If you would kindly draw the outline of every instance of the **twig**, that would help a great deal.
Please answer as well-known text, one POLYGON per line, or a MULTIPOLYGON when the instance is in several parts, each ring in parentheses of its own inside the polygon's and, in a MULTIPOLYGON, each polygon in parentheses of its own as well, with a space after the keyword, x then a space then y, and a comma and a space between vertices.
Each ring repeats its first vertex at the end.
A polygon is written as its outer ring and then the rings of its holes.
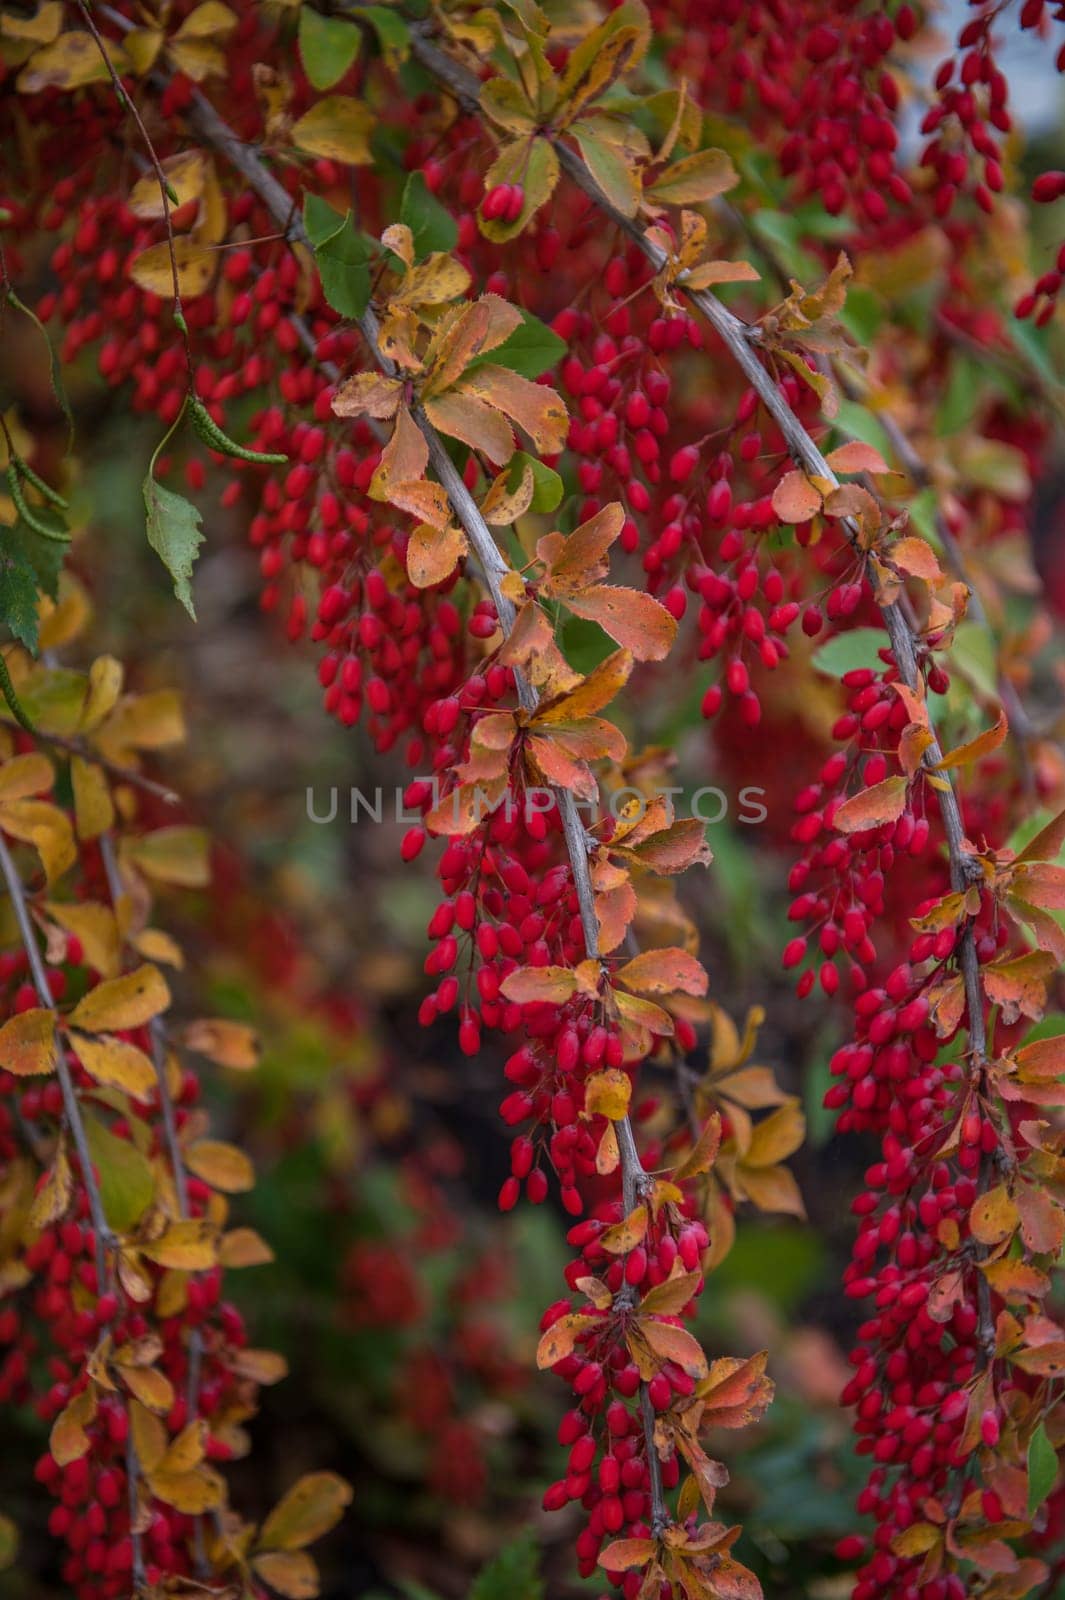
POLYGON ((75 0, 78 9, 104 61, 120 106, 128 110, 133 119, 145 147, 159 186, 166 231, 174 300, 174 320, 182 336, 190 386, 194 376, 194 360, 187 323, 182 310, 179 269, 177 263, 169 183, 137 107, 125 90, 106 48, 106 42, 97 27, 86 0, 75 0))
MULTIPOLYGON (((63 1101, 65 1119, 73 1138, 87 1194, 94 1233, 99 1292, 103 1293, 107 1275, 106 1247, 114 1243, 114 1236, 106 1220, 92 1162, 83 1120, 63 1042, 57 1028, 55 1036, 56 1068, 63 1101)), ((54 1002, 26 900, 25 889, 5 838, 0 833, 0 865, 14 911, 34 987, 42 1008, 54 1013, 54 1002)))
MULTIPOLYGON (((741 320, 710 292, 687 289, 681 277, 677 286, 709 322, 777 425, 794 460, 811 474, 826 479, 834 489, 840 483, 821 450, 782 396, 753 346, 758 331, 741 320)), ((557 138, 551 138, 561 166, 575 184, 639 249, 657 272, 668 262, 667 254, 644 234, 638 223, 618 210, 604 194, 576 152, 557 138)), ((479 111, 479 80, 430 41, 421 26, 411 28, 412 51, 425 67, 458 97, 466 110, 479 111)), ((951 881, 955 891, 963 889, 980 876, 965 834, 957 794, 948 776, 946 788, 937 791, 950 860, 951 881)), ((982 1064, 986 1054, 982 993, 971 927, 967 923, 959 942, 959 963, 965 984, 973 1056, 982 1064)), ((916 692, 920 676, 917 638, 897 601, 879 606, 900 675, 907 687, 916 692)), ((851 518, 839 519, 852 545, 861 552, 860 530, 851 518)), ((942 758, 942 749, 934 735, 923 760, 930 769, 942 758)))
MULTIPOLYGON (((158 1016, 149 1022, 151 1053, 156 1075, 165 1144, 170 1163, 179 1215, 183 1220, 189 1217, 188 1180, 178 1134, 174 1109, 166 1076, 166 1028, 158 1016)), ((191 1422, 198 1415, 203 1346, 201 1330, 197 1327, 190 1330, 188 1342, 188 1367, 186 1381, 186 1402, 187 1420, 191 1422)), ((106 831, 100 838, 99 845, 111 901, 117 915, 119 902, 125 895, 112 835, 106 831)), ((194 1554, 198 1573, 203 1576, 208 1570, 201 1518, 194 1517, 194 1554)))
MULTIPOLYGON (((515 609, 501 589, 501 579, 511 570, 440 438, 420 407, 414 406, 412 414, 428 445, 431 464, 478 559, 504 635, 508 634, 514 625, 515 609)), ((236 136, 206 99, 197 92, 187 114, 191 126, 242 174, 292 240, 310 245, 299 216, 293 214, 290 195, 261 162, 257 154, 236 136)), ((555 789, 578 900, 587 956, 593 960, 600 957, 598 924, 588 864, 589 850, 595 847, 581 821, 574 797, 569 791, 555 789)), ((653 1437, 654 1414, 645 1385, 641 1385, 641 1402, 652 1499, 652 1525, 658 1533, 671 1521, 664 1494, 653 1437)), ((628 1118, 617 1123, 623 1190, 627 1213, 647 1179, 628 1118)), ((370 307, 357 322, 376 363, 389 376, 395 367, 379 349, 377 320, 370 307)), ((534 710, 539 701, 535 689, 522 674, 516 673, 517 693, 524 710, 534 710)))

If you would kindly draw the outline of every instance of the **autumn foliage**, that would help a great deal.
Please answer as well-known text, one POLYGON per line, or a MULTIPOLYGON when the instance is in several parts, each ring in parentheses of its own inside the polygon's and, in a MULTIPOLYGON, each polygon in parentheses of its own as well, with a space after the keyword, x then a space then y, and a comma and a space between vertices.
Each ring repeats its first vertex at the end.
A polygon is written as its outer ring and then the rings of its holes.
MULTIPOLYGON (((0 336, 43 380, 4 399, 0 548, 0 871, 0 1398, 44 1427, 35 1474, 66 1590, 80 1600, 319 1593, 313 1544, 346 1516, 353 1491, 333 1466, 296 1473, 274 1509, 242 1509, 262 1390, 287 1373, 232 1301, 234 1278, 273 1259, 272 1242, 243 1219, 254 1163, 210 1125, 215 1087, 254 1073, 280 995, 321 1016, 338 1059, 364 1021, 282 962, 248 956, 253 924, 197 817, 170 789, 170 763, 199 737, 138 628, 130 668, 96 644, 109 610, 95 557, 110 510, 84 488, 94 407, 146 422, 156 446, 136 466, 152 569, 194 619, 216 546, 235 536, 256 554, 262 635, 293 678, 318 673, 317 737, 334 721, 403 792, 394 870, 433 883, 418 991, 405 999, 460 1085, 494 1077, 506 1147, 497 1212, 545 1204, 561 1217, 571 1258, 507 1363, 470 1308, 492 1298, 482 1271, 454 1295, 448 1360, 414 1347, 399 1382, 440 1495, 477 1500, 488 1478, 457 1387, 566 1404, 538 1493, 563 1524, 580 1576, 633 1600, 757 1600, 767 1568, 736 1522, 731 1437, 770 1425, 775 1363, 711 1320, 715 1285, 746 1212, 805 1219, 794 1159, 821 1099, 853 1170, 851 1258, 827 1292, 850 1365, 840 1396, 862 1472, 853 1525, 823 1555, 829 1588, 765 1588, 866 1600, 1049 1600, 1064 1579, 1065 1322, 1056 1268, 1065 1240, 1065 1034, 1054 1014, 1065 944, 1065 780, 1049 620, 1030 553, 1038 482, 1060 455, 1060 202, 1065 176, 1024 151, 1001 53, 1011 32, 1038 36, 1050 77, 1065 60, 1065 6, 972 1, 955 39, 921 6, 837 0, 364 5, 358 0, 5 1, 1 11, 0 336), (784 897, 774 961, 746 1014, 714 963, 730 932, 712 917, 716 839, 694 793, 708 770, 763 798, 750 894, 784 897), (194 969, 208 940, 257 966, 262 1019, 206 1014, 194 969), (793 996, 818 1009, 820 1033, 790 1021, 793 996)), ((418 1139, 405 1173, 416 1217, 352 1248, 341 1273, 344 1329, 415 1327, 427 1312, 414 1264, 448 1229, 439 1161, 418 1139)), ((318 1109, 319 1128, 353 1107, 388 1150, 389 1076, 376 1068, 318 1109)))

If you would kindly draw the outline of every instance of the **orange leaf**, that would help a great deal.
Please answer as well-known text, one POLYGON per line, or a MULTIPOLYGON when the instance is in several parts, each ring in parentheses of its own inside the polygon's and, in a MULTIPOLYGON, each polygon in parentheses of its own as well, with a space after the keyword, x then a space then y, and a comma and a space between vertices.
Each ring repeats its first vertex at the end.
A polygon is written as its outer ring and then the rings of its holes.
POLYGON ((607 634, 639 660, 662 660, 668 653, 676 636, 677 626, 675 618, 658 600, 642 591, 621 587, 601 585, 589 588, 567 599, 566 604, 575 615, 597 623, 607 634))
POLYGON ((973 1235, 980 1243, 991 1246, 1011 1237, 1016 1230, 1020 1217, 1017 1206, 1004 1186, 1000 1184, 986 1193, 977 1197, 970 1210, 970 1227, 973 1235))
POLYGON ((887 549, 886 558, 903 572, 930 583, 936 583, 943 579, 943 574, 934 551, 926 541, 915 536, 907 536, 898 540, 887 549))
POLYGON ((461 393, 473 395, 507 416, 528 434, 541 454, 556 455, 565 445, 569 428, 569 417, 562 399, 553 389, 532 381, 507 368, 488 363, 474 369, 457 387, 461 393))
POLYGON ((708 1365, 704 1351, 696 1339, 687 1329, 649 1318, 641 1318, 640 1325, 643 1334, 656 1357, 661 1361, 672 1361, 691 1377, 699 1381, 707 1375, 708 1365))
POLYGON ((536 1358, 538 1368, 542 1370, 552 1367, 571 1354, 580 1335, 590 1327, 594 1319, 586 1313, 570 1313, 563 1316, 544 1332, 539 1341, 536 1358))
POLYGON ((808 521, 821 510, 822 498, 820 493, 802 472, 794 470, 787 473, 776 486, 772 498, 773 509, 782 523, 800 524, 808 521))
POLYGON ((615 1255, 627 1254, 641 1243, 646 1235, 648 1224, 648 1213, 646 1205, 641 1203, 622 1221, 604 1230, 597 1242, 600 1247, 615 1255))
POLYGON ((908 789, 907 780, 901 776, 892 776, 853 796, 842 804, 834 815, 834 826, 842 833, 854 833, 881 826, 898 819, 905 809, 908 789))
POLYGON ((628 962, 615 973, 616 980, 627 988, 640 994, 665 995, 680 992, 699 997, 707 993, 708 979, 705 970, 695 957, 679 947, 643 952, 628 962))
POLYGON ((624 509, 617 501, 605 506, 566 537, 555 534, 540 540, 537 547, 537 556, 549 567, 542 586, 544 594, 565 600, 606 576, 609 566, 603 557, 620 534, 625 520, 624 509))
POLYGON ((519 1004, 542 1003, 561 1005, 577 991, 578 983, 575 973, 569 968, 555 966, 518 968, 507 976, 501 984, 501 991, 507 999, 519 1004))
POLYGON ((994 727, 981 733, 973 739, 953 749, 945 754, 933 769, 937 771, 972 764, 999 747, 1006 739, 1009 729, 1005 713, 1000 709, 997 721, 994 727))
POLYGON ((12 1016, 0 1028, 0 1068, 16 1076, 26 1076, 51 1073, 56 1065, 55 1015, 52 1011, 41 1008, 35 1008, 12 1016))
POLYGON ((1017 856, 1017 862, 1052 861, 1056 859, 1065 843, 1065 809, 1036 834, 1017 856))
POLYGON ((601 1552, 598 1558, 598 1564, 608 1571, 622 1573, 633 1567, 641 1568, 649 1563, 655 1552, 655 1543, 649 1539, 629 1538, 614 1541, 601 1552))
POLYGON ((846 443, 831 451, 826 457, 826 462, 834 472, 846 474, 866 472, 871 473, 880 473, 889 472, 890 468, 881 455, 874 447, 861 441, 854 440, 846 443))

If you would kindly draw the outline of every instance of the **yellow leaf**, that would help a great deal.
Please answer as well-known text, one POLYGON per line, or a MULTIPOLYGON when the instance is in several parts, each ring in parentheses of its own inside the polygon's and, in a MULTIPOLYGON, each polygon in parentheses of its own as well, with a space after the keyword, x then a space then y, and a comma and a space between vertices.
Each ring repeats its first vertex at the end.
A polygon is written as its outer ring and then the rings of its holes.
POLYGON ((193 1173, 214 1188, 226 1193, 239 1193, 249 1191, 254 1185, 254 1170, 250 1160, 237 1146, 221 1141, 202 1139, 188 1146, 185 1152, 186 1165, 193 1173))
POLYGON ((223 1234, 219 1250, 219 1262, 224 1267, 234 1269, 271 1263, 275 1259, 273 1251, 254 1229, 242 1227, 223 1234))
POLYGON ((107 754, 121 760, 126 749, 153 750, 182 742, 185 737, 185 726, 180 697, 172 690, 162 690, 136 696, 128 696, 121 700, 97 734, 96 742, 107 754))
POLYGON ((590 1115, 603 1115, 611 1121, 620 1121, 627 1115, 632 1089, 631 1081, 627 1074, 618 1068, 609 1068, 590 1075, 585 1086, 585 1111, 590 1115))
POLYGON ((76 830, 79 838, 86 840, 97 838, 112 828, 116 816, 107 777, 98 765, 75 755, 71 761, 71 775, 74 800, 76 830))
POLYGON ((303 1476, 288 1492, 269 1515, 261 1528, 256 1542, 258 1549, 291 1551, 301 1549, 324 1535, 339 1521, 352 1498, 351 1487, 341 1478, 332 1472, 318 1472, 303 1476))
POLYGON ((54 1420, 50 1436, 50 1452, 58 1465, 63 1466, 83 1457, 90 1448, 90 1440, 85 1428, 95 1417, 97 1406, 95 1386, 91 1383, 74 1397, 54 1420))
POLYGON ((618 8, 597 27, 585 35, 570 53, 558 90, 560 107, 564 112, 563 126, 572 121, 612 85, 634 70, 642 60, 650 43, 651 29, 647 13, 643 5, 629 2, 618 8))
POLYGON ((493 242, 502 243, 518 236, 542 207, 549 201, 557 186, 560 174, 559 158, 553 144, 546 137, 536 136, 531 138, 524 137, 505 145, 484 176, 486 191, 503 184, 519 184, 523 194, 523 204, 517 217, 511 221, 500 219, 485 219, 480 209, 477 213, 478 226, 482 234, 493 242))
POLYGON ((365 103, 350 96, 330 95, 319 101, 294 124, 291 130, 292 142, 299 148, 312 155, 336 160, 348 165, 361 165, 372 163, 369 135, 374 125, 374 118, 365 103))
POLYGON ((199 1515, 222 1505, 225 1497, 225 1482, 215 1470, 204 1464, 190 1473, 171 1473, 160 1467, 148 1474, 150 1488, 155 1496, 176 1509, 189 1515, 199 1515))
POLYGON ((760 275, 750 262, 743 260, 709 260, 700 263, 688 270, 679 280, 689 290, 698 291, 726 283, 759 281, 760 275))
POLYGON ((332 411, 339 417, 366 415, 382 420, 391 419, 396 413, 403 394, 403 384, 399 380, 374 371, 358 374, 341 384, 332 400, 332 411))
POLYGON ((165 1426, 159 1418, 134 1398, 129 1407, 130 1432, 140 1467, 149 1475, 164 1457, 169 1442, 165 1426))
POLYGON ((181 970, 185 965, 183 952, 170 935, 159 929, 147 928, 130 935, 130 943, 139 955, 152 962, 162 962, 181 970))
POLYGON ((226 36, 237 24, 238 18, 235 12, 221 0, 203 0, 186 17, 174 37, 181 40, 226 36))
POLYGON ((105 1034, 94 1038, 86 1034, 70 1032, 70 1042, 83 1067, 96 1082, 122 1091, 141 1101, 147 1101, 158 1084, 152 1060, 133 1044, 105 1034))
POLYGON ((306 1552, 287 1552, 271 1551, 255 1556, 252 1561, 253 1570, 269 1587, 290 1600, 314 1600, 320 1589, 320 1578, 315 1562, 306 1552))
POLYGON ((153 880, 188 888, 204 887, 210 882, 209 837, 205 830, 187 825, 176 825, 157 829, 150 833, 124 841, 123 854, 153 880))
POLYGON ((55 1012, 41 1008, 36 1008, 14 1015, 0 1027, 0 1068, 16 1076, 29 1076, 53 1072, 56 1064, 55 1012))
POLYGON ((51 884, 73 864, 77 854, 73 831, 65 813, 47 801, 20 799, 0 804, 0 827, 5 833, 32 845, 38 851, 47 881, 51 884))
POLYGON ((258 1065, 260 1050, 258 1035, 250 1025, 224 1019, 197 1019, 186 1024, 182 1031, 182 1041, 187 1048, 207 1057, 220 1065, 233 1070, 245 1071, 254 1069, 258 1065))
POLYGON ((271 1385, 284 1379, 288 1372, 288 1363, 282 1354, 269 1350, 244 1348, 233 1353, 229 1359, 232 1370, 239 1375, 262 1385, 271 1385))
POLYGON ((43 1230, 60 1220, 67 1212, 73 1193, 73 1179, 65 1141, 65 1135, 61 1134, 56 1150, 54 1161, 45 1182, 35 1194, 30 1211, 30 1223, 36 1229, 43 1230))
POLYGON ((170 1382, 163 1373, 153 1367, 122 1366, 117 1369, 126 1387, 146 1409, 159 1415, 169 1412, 174 1403, 174 1391, 170 1382))
MULTIPOLYGON (((178 288, 183 299, 192 299, 206 292, 211 286, 218 263, 215 251, 204 249, 190 237, 180 235, 174 239, 174 262, 177 268, 178 288)), ((128 267, 129 274, 138 286, 164 299, 174 298, 174 279, 169 244, 165 241, 148 247, 133 258, 128 267)))
POLYGON ((158 1466, 158 1470, 165 1473, 185 1474, 192 1471, 204 1460, 208 1430, 206 1420, 200 1417, 187 1425, 168 1447, 158 1466))
POLYGON ((640 171, 624 150, 610 140, 598 137, 579 123, 574 131, 584 164, 610 206, 626 218, 635 217, 642 198, 640 171))
POLYGON ((142 77, 148 74, 154 65, 165 40, 165 35, 160 28, 143 27, 134 29, 125 35, 123 43, 135 74, 142 77))
POLYGON ((517 308, 496 294, 484 294, 471 304, 455 306, 441 318, 426 350, 425 360, 428 376, 421 389, 423 400, 449 389, 460 377, 475 357, 495 349, 522 325, 522 317, 517 308))
POLYGON ((0 766, 0 804, 15 800, 27 799, 44 793, 51 789, 54 779, 54 771, 48 759, 38 751, 14 756, 0 766))
POLYGON ((117 972, 120 956, 120 939, 117 922, 110 907, 94 902, 60 902, 48 901, 43 908, 48 917, 67 932, 74 935, 81 942, 85 963, 105 977, 113 976, 117 972))
POLYGON ((60 0, 43 0, 32 13, 27 14, 11 11, 0 12, 0 37, 40 44, 50 44, 59 34, 62 25, 64 8, 60 0))
POLYGON ((631 653, 625 650, 618 650, 604 660, 573 688, 542 703, 533 720, 533 725, 537 727, 579 723, 610 703, 627 681, 632 671, 633 661, 631 653))
POLYGON ((121 694, 124 682, 124 668, 118 660, 107 654, 93 660, 88 673, 88 690, 82 714, 81 729, 83 733, 92 732, 114 709, 121 694))
POLYGON ((216 1229, 205 1219, 193 1219, 173 1222, 159 1238, 141 1245, 142 1253, 157 1264, 169 1268, 188 1271, 206 1270, 214 1265, 218 1256, 216 1229))
POLYGON ((696 204, 711 201, 737 185, 739 179, 730 157, 721 149, 708 149, 677 161, 663 171, 655 180, 647 194, 653 201, 677 205, 696 204))
POLYGON ((145 964, 132 973, 103 982, 86 994, 67 1018, 70 1025, 90 1033, 127 1030, 141 1026, 166 1009, 170 1002, 170 992, 159 970, 150 964, 145 964))
POLYGON ((743 1168, 772 1166, 788 1157, 801 1145, 805 1132, 805 1118, 797 1102, 792 1101, 774 1111, 755 1126, 750 1145, 743 1158, 743 1168))
MULTIPOLYGON (((203 191, 205 175, 204 155, 199 150, 189 150, 164 159, 161 164, 169 185, 177 196, 177 202, 168 197, 170 209, 176 209, 199 197, 203 191)), ((136 216, 146 219, 161 219, 164 215, 164 203, 158 180, 153 169, 142 176, 134 185, 127 203, 136 216)))
MULTIPOLYGON (((35 94, 49 87, 70 91, 95 82, 108 82, 110 74, 104 56, 91 34, 86 31, 67 31, 34 53, 18 75, 16 86, 20 93, 35 94)), ((107 54, 120 76, 129 68, 122 46, 113 41, 105 41, 107 54)))

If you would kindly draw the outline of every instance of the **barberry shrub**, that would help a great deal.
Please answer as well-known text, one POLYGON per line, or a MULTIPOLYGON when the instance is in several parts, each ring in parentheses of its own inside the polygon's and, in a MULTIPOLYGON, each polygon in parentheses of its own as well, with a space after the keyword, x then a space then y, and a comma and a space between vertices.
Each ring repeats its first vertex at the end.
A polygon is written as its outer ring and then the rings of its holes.
MULTIPOLYGON (((569 1394, 545 1508, 578 1507, 577 1566, 632 1600, 751 1600, 761 1591, 716 1503, 729 1478, 705 1434, 757 1423, 773 1396, 764 1352, 708 1352, 693 1330, 708 1277, 729 1252, 738 1206, 802 1216, 789 1160, 804 1139, 800 1100, 753 1060, 760 1014, 741 1029, 709 995, 690 906, 712 861, 703 815, 679 816, 671 736, 693 685, 719 761, 773 767, 772 794, 796 819, 766 833, 789 857, 792 934, 780 957, 844 1029, 824 1103, 870 1158, 840 1296, 858 1313, 845 1405, 870 1476, 857 1505, 866 1529, 837 1546, 856 1600, 1010 1600, 1055 1590, 1065 1506, 1059 1471, 1065 1350, 1054 1271, 1065 1236, 1061 1114, 1065 1037, 1042 1020, 1065 948, 1065 766, 1026 704, 1049 636, 1024 542, 1061 411, 1052 358, 1062 262, 1046 270, 1025 202, 1059 202, 1065 175, 1024 168, 1000 49, 1009 30, 1031 31, 1064 60, 1063 6, 976 1, 948 54, 924 7, 810 0, 409 6, 320 1, 12 4, 1 10, 3 333, 50 370, 60 407, 94 372, 130 412, 154 418, 158 448, 142 465, 146 537, 193 613, 197 555, 226 510, 259 555, 262 611, 313 647, 324 710, 405 771, 403 861, 429 855, 437 882, 419 1021, 452 1025, 459 1055, 499 1064, 510 1159, 498 1206, 558 1203, 574 1255, 541 1321, 536 1359, 569 1394), (900 137, 913 102, 924 106, 916 146, 900 137), (692 1068, 704 1029, 714 1041, 709 1069, 692 1068)), ((125 694, 121 664, 102 655, 83 674, 58 662, 83 625, 97 507, 66 504, 78 476, 58 431, 15 409, 3 417, 7 490, 0 583, 7 732, 0 769, 0 859, 6 890, 1 1086, 4 1400, 31 1400, 52 1431, 37 1471, 78 1600, 147 1592, 315 1593, 310 1543, 344 1511, 348 1487, 330 1472, 303 1476, 259 1527, 231 1505, 222 1463, 246 1450, 257 1386, 283 1374, 222 1298, 222 1272, 264 1259, 268 1246, 228 1213, 252 1174, 240 1149, 210 1137, 189 1055, 223 1072, 254 1066, 254 1041, 233 1022, 168 1020, 175 940, 151 923, 153 887, 205 884, 205 842, 191 825, 157 825, 149 762, 184 731, 169 693, 125 694)), ((349 1263, 356 1318, 405 1303, 402 1266, 365 1247, 349 1263)))

